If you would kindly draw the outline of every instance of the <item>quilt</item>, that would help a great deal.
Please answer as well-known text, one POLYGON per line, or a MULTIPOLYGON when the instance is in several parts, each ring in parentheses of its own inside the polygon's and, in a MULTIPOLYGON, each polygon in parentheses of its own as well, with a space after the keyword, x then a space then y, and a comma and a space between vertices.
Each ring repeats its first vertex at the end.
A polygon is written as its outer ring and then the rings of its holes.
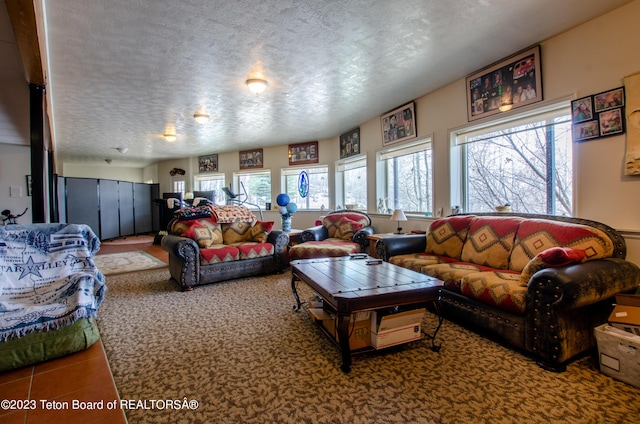
POLYGON ((89 226, 77 224, 32 224, 28 225, 10 225, 0 228, 0 340, 4 341, 36 331, 54 330, 71 324, 81 318, 96 318, 98 309, 103 301, 106 290, 105 278, 95 265, 93 257, 99 249, 100 241, 89 226))

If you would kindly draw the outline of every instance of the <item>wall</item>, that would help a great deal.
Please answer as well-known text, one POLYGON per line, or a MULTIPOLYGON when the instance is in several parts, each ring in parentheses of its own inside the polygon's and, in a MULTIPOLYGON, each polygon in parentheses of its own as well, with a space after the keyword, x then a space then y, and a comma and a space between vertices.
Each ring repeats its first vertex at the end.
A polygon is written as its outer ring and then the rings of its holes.
POLYGON ((145 182, 143 178, 143 169, 131 167, 104 166, 82 165, 65 163, 63 173, 65 177, 86 177, 102 179, 106 179, 133 182, 145 182))
POLYGON ((30 169, 30 147, 17 145, 5 144, 0 144, 0 186, 0 211, 8 209, 15 215, 21 213, 26 208, 30 208, 25 215, 17 219, 17 223, 27 224, 32 222, 31 207, 31 197, 27 196, 26 177, 30 169), (12 187, 18 188, 21 192, 21 197, 10 197, 12 187))

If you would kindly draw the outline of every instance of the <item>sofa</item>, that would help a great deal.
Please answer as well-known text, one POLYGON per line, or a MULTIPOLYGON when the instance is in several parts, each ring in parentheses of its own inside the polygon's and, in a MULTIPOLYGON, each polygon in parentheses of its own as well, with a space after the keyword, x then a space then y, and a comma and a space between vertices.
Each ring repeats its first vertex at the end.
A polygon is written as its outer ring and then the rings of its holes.
POLYGON ((598 222, 577 218, 530 214, 488 213, 451 216, 433 221, 425 235, 409 235, 379 239, 376 245, 377 252, 382 260, 444 280, 444 286, 441 292, 440 313, 446 318, 517 348, 533 356, 542 368, 559 372, 564 371, 568 361, 596 345, 593 328, 607 321, 615 294, 635 290, 640 284, 640 268, 626 259, 626 245, 621 235, 611 227, 598 222))
POLYGON ((87 349, 101 337, 95 320, 106 291, 105 278, 95 265, 93 258, 100 246, 100 241, 89 226, 70 224, 28 224, 24 225, 9 225, 0 227, 0 372, 23 367, 87 349))
POLYGON ((175 212, 175 216, 167 225, 167 234, 161 239, 161 245, 169 254, 169 270, 172 278, 186 291, 192 290, 194 286, 213 283, 248 276, 281 272, 287 264, 285 255, 289 237, 286 233, 273 229, 274 222, 259 221, 247 207, 234 205, 220 206, 207 205, 201 207, 183 208, 175 212))
POLYGON ((297 244, 289 249, 290 260, 326 257, 334 257, 347 256, 351 254, 365 252, 369 245, 367 236, 374 233, 370 217, 364 212, 352 210, 338 210, 329 213, 323 217, 321 224, 304 230, 300 235, 301 243, 297 244))

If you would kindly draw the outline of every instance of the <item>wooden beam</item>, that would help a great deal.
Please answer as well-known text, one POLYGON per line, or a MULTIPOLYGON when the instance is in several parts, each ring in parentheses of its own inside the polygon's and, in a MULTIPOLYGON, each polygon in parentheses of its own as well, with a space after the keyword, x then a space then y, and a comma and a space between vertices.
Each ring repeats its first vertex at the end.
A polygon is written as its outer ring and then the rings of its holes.
POLYGON ((27 83, 31 84, 44 85, 45 83, 37 31, 36 17, 33 0, 5 0, 6 6, 13 29, 18 47, 22 60, 27 83))

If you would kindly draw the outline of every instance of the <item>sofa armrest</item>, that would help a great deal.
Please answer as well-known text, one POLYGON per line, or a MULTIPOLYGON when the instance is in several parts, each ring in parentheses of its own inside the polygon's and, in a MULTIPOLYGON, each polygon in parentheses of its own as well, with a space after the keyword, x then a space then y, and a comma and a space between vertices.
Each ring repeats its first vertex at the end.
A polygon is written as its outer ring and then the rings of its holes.
POLYGON ((287 233, 280 230, 275 230, 270 232, 267 238, 267 242, 274 245, 274 252, 273 257, 275 264, 276 268, 276 272, 281 273, 287 265, 287 256, 286 254, 290 239, 289 235, 287 233))
POLYGON ((422 234, 403 235, 395 237, 386 237, 379 239, 376 245, 376 249, 378 256, 385 261, 389 261, 390 257, 402 254, 424 252, 426 249, 426 236, 422 234))
POLYGON ((320 225, 305 229, 301 234, 300 238, 302 242, 313 241, 320 241, 328 238, 328 231, 326 227, 320 225))
POLYGON ((640 268, 634 263, 618 258, 605 258, 554 268, 546 268, 535 273, 528 283, 529 296, 533 299, 534 303, 539 302, 552 307, 566 309, 573 309, 592 304, 612 297, 618 293, 631 290, 640 285, 640 268))
POLYGON ((365 226, 359 230, 355 233, 352 239, 353 242, 357 243, 361 246, 361 250, 363 253, 369 244, 368 236, 374 234, 374 229, 370 226, 365 226))
POLYGON ((199 246, 195 241, 189 238, 169 234, 163 237, 161 241, 161 245, 169 254, 169 269, 172 276, 184 289, 189 289, 198 283, 200 269, 199 246))

